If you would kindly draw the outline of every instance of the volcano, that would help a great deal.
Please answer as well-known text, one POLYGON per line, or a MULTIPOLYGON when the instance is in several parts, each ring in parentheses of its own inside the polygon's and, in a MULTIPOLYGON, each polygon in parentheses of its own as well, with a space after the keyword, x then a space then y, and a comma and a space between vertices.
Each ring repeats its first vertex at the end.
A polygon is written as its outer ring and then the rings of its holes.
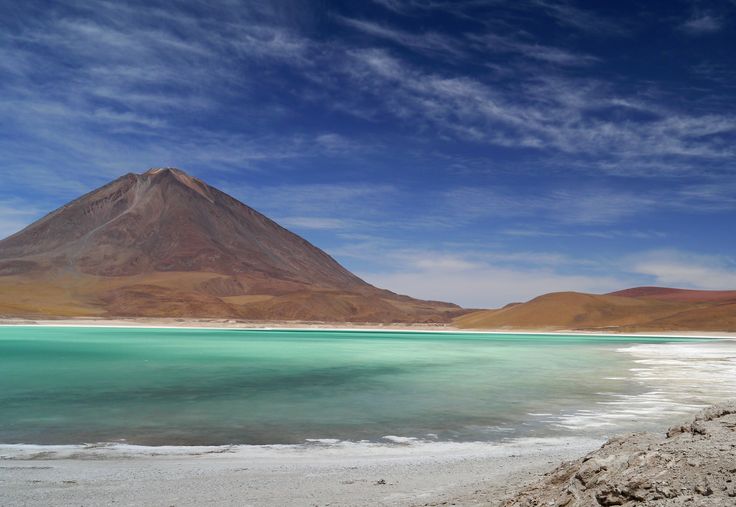
POLYGON ((446 322, 461 311, 456 304, 417 300, 374 287, 357 277, 319 248, 229 195, 176 168, 155 168, 141 174, 129 173, 65 205, 0 242, 0 316, 63 317, 91 316, 106 317, 195 317, 366 322, 446 322))

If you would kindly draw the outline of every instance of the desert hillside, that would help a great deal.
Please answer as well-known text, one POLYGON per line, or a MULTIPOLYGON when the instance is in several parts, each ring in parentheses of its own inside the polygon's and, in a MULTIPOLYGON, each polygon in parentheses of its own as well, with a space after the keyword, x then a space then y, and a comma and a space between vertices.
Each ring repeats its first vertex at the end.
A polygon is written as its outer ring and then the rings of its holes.
POLYGON ((16 317, 142 316, 155 317, 214 317, 260 319, 393 322, 446 322, 461 310, 457 305, 417 300, 374 287, 349 272, 325 252, 241 202, 178 169, 162 168, 139 174, 130 173, 59 208, 14 235, 0 241, 0 315, 16 317))
POLYGON ((636 331, 736 331, 736 291, 710 291, 649 287, 639 287, 602 295, 568 292, 551 293, 540 296, 529 301, 495 310, 482 310, 458 317, 454 323, 459 327, 469 329, 558 329, 636 331))

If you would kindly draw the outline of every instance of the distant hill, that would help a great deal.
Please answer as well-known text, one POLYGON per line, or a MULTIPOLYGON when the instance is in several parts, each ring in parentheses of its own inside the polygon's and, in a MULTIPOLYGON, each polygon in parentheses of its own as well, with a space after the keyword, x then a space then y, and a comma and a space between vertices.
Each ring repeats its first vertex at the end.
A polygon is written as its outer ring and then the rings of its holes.
POLYGON ((223 317, 230 318, 386 322, 446 322, 462 310, 454 304, 418 300, 374 287, 349 272, 325 252, 237 200, 176 168, 159 168, 140 174, 130 173, 59 208, 14 235, 0 241, 0 315, 32 317, 77 316, 223 317))
POLYGON ((559 329, 637 331, 736 331, 736 291, 706 291, 651 287, 638 287, 602 295, 568 292, 551 293, 540 296, 524 303, 493 310, 481 310, 458 317, 454 322, 458 327, 470 329, 559 329))
POLYGON ((718 291, 712 290, 699 290, 683 289, 660 287, 637 287, 609 293, 608 295, 644 299, 649 299, 673 301, 705 302, 726 301, 736 300, 736 290, 722 290, 718 291))

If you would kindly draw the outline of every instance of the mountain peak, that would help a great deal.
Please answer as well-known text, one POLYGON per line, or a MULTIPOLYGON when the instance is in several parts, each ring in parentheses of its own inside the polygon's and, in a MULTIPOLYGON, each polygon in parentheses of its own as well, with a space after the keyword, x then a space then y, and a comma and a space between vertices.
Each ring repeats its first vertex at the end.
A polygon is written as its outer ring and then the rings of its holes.
POLYGON ((202 181, 190 175, 186 172, 178 168, 170 167, 159 167, 153 168, 137 176, 145 180, 156 181, 163 181, 168 179, 172 179, 182 184, 200 195, 211 203, 214 203, 213 188, 202 181))
POLYGON ((71 315, 96 315, 205 316, 323 320, 402 321, 446 320, 458 309, 455 305, 418 301, 378 289, 356 277, 326 253, 236 199, 177 168, 163 167, 125 175, 67 204, 0 243, 0 313, 39 314, 37 298, 47 300, 50 308, 39 313, 55 314, 60 307, 56 297, 66 297, 63 310, 71 315), (35 291, 32 305, 19 310, 12 297, 20 280, 35 291))
POLYGON ((33 259, 34 264, 45 269, 98 276, 129 276, 157 272, 210 272, 231 275, 242 273, 281 279, 295 279, 307 284, 328 279, 336 286, 344 287, 362 282, 319 250, 237 200, 177 168, 161 167, 138 173, 131 173, 91 192, 62 207, 15 235, 0 242, 0 260, 15 258, 33 259))
POLYGON ((169 173, 178 174, 182 175, 189 176, 186 172, 178 168, 172 167, 154 167, 149 169, 145 172, 140 175, 155 175, 161 173, 169 173))

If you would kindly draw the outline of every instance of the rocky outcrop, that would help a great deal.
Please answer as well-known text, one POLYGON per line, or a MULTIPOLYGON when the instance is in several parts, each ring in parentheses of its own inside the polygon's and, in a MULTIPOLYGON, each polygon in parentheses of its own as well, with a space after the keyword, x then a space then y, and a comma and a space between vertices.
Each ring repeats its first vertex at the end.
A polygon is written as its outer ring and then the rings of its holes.
POLYGON ((736 506, 736 401, 705 409, 692 422, 671 428, 665 435, 643 433, 612 439, 599 449, 576 461, 564 463, 541 480, 500 504, 504 507, 531 507, 544 506, 567 507, 615 506, 700 507, 736 506))

